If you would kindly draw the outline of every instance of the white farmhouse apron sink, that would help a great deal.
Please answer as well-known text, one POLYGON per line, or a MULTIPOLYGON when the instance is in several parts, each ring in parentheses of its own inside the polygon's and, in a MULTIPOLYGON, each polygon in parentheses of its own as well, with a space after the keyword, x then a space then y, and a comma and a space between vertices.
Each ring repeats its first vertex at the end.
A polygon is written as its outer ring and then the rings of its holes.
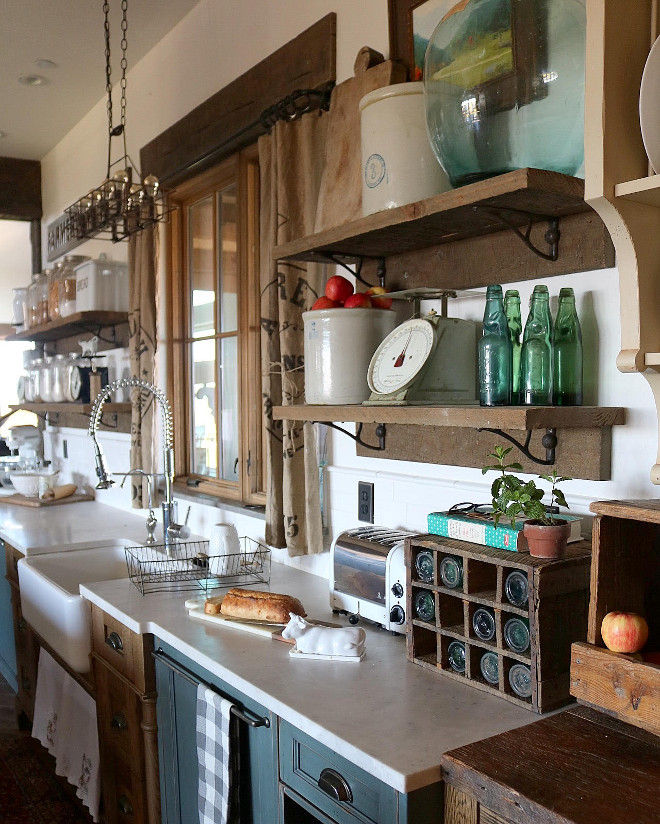
POLYGON ((106 545, 70 550, 22 558, 18 562, 22 614, 27 622, 41 638, 49 644, 74 671, 85 674, 90 670, 91 632, 91 604, 80 594, 79 585, 128 577, 125 555, 125 546, 132 545, 136 542, 117 540, 106 545))

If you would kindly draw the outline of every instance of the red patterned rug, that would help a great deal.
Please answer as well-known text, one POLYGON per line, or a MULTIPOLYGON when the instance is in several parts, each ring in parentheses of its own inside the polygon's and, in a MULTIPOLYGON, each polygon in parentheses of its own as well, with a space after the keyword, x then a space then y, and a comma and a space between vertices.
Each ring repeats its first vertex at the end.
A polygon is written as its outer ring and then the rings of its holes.
MULTIPOLYGON (((78 800, 70 795, 47 762, 49 756, 38 741, 25 732, 2 732, 0 736, 0 823, 5 824, 91 824, 92 819, 78 800)), ((71 787, 71 794, 76 791, 71 787)))

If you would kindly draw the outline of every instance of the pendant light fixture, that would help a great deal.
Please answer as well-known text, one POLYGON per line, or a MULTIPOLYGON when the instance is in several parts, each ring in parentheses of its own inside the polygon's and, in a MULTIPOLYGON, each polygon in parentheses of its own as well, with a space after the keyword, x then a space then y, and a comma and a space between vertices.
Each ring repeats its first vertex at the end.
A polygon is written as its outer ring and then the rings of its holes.
POLYGON ((108 239, 114 242, 121 241, 164 218, 167 214, 158 180, 154 175, 147 175, 144 179, 128 154, 126 140, 127 0, 121 0, 121 51, 120 108, 119 123, 113 123, 113 102, 112 98, 109 1, 103 1, 108 130, 108 149, 106 177, 100 185, 79 199, 65 210, 69 233, 79 241, 94 238, 108 239), (112 161, 112 138, 121 138, 124 153, 116 161, 112 161))

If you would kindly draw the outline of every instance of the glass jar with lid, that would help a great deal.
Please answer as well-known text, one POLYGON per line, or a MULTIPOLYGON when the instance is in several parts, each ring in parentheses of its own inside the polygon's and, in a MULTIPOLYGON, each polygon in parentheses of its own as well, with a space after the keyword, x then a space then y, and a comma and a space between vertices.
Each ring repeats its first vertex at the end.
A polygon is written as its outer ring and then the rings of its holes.
POLYGON ((43 364, 43 358, 35 358, 31 363, 28 372, 29 387, 28 392, 31 401, 35 402, 39 402, 42 400, 41 395, 41 368, 43 364))
POLYGON ((59 296, 59 289, 63 264, 59 260, 54 269, 45 270, 48 280, 48 310, 50 319, 54 320, 60 317, 59 296))
POLYGON ((67 372, 68 367, 67 362, 67 356, 64 354, 57 354, 54 357, 51 367, 51 398, 53 402, 60 403, 66 401, 65 392, 65 385, 68 377, 67 372))
POLYGON ((29 286, 27 295, 28 309, 28 328, 30 328, 46 323, 48 319, 47 300, 46 279, 43 273, 35 273, 29 286))
POLYGON ((27 287, 17 287, 12 290, 13 294, 12 305, 13 310, 12 325, 21 330, 25 327, 26 319, 27 287))
POLYGON ((89 256, 71 255, 67 255, 64 259, 61 277, 59 284, 59 308, 61 317, 66 317, 76 313, 76 278, 75 267, 84 261, 89 259, 89 256))
POLYGON ((52 401, 52 372, 53 356, 46 356, 43 360, 40 371, 40 390, 41 400, 47 403, 52 401))

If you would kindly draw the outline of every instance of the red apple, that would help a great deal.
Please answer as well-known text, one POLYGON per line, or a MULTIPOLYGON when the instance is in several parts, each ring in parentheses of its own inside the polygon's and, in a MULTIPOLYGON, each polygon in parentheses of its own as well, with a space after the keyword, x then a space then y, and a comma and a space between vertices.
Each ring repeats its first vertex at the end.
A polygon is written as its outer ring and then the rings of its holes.
POLYGON ((320 296, 315 302, 312 306, 310 310, 315 310, 337 308, 341 308, 342 305, 339 301, 333 300, 325 296, 320 296))
POLYGON ((377 308, 390 309, 392 305, 392 298, 382 298, 377 296, 387 293, 383 287, 378 286, 374 286, 367 289, 366 293, 371 297, 372 305, 377 308))
POLYGON ((613 611, 608 613, 603 619, 601 627, 601 636, 606 647, 612 651, 623 653, 635 653, 643 648, 648 638, 649 630, 646 620, 640 614, 613 611))
POLYGON ((371 299, 367 293, 356 293, 349 296, 344 303, 344 308, 370 308, 372 305, 371 299))
POLYGON ((338 275, 334 275, 326 282, 325 294, 329 299, 343 303, 345 302, 347 298, 353 294, 354 288, 350 281, 343 277, 338 275))

